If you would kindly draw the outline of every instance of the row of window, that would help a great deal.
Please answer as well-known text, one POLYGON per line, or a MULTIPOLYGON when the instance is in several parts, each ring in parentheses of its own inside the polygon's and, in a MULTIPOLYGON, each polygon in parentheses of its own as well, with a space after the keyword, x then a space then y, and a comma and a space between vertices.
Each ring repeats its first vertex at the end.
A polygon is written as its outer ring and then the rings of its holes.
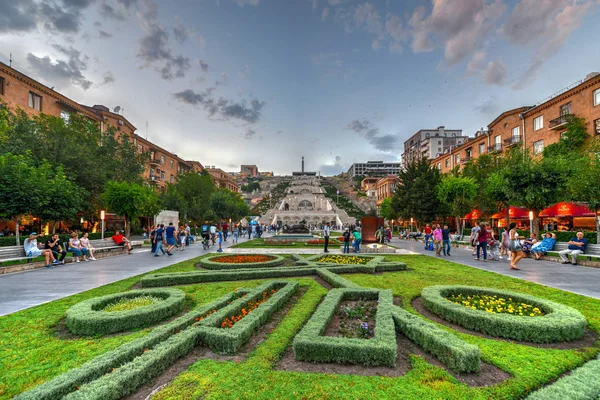
MULTIPOLYGON (((156 176, 160 176, 160 180, 165 180, 165 172, 157 168, 156 170, 151 169, 150 172, 150 179, 153 180, 157 180, 156 176)), ((172 174, 170 174, 170 178, 169 179, 170 183, 174 183, 175 181, 175 176, 172 174)))

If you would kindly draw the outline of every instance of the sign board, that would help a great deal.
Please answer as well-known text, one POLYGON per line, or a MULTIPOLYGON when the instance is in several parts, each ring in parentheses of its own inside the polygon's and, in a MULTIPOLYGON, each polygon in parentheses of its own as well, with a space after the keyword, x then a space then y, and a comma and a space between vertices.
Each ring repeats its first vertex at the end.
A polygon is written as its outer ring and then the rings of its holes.
POLYGON ((164 210, 159 213, 159 214, 155 216, 155 224, 163 224, 167 227, 171 221, 173 223, 173 225, 178 226, 179 218, 179 212, 177 211, 164 210))

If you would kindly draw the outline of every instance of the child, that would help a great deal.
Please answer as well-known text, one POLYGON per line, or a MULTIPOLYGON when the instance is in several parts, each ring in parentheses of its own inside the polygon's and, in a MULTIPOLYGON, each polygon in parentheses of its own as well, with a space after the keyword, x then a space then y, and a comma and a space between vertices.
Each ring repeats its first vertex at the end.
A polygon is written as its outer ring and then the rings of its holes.
POLYGON ((237 228, 233 231, 233 242, 236 243, 238 242, 239 232, 237 228))
POLYGON ((218 238, 219 250, 218 248, 217 252, 223 252, 222 248, 223 238, 223 233, 221 229, 219 229, 218 232, 218 238))

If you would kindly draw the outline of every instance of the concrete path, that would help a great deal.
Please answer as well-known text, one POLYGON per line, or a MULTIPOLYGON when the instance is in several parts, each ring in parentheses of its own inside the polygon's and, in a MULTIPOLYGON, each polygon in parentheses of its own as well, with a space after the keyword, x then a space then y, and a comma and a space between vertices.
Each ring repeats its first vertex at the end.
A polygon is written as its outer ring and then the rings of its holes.
MULTIPOLYGON (((317 254, 324 254, 323 248, 314 247, 308 248, 302 248, 283 247, 279 248, 230 248, 224 249, 224 253, 245 254, 291 254, 289 253, 310 255, 317 254)), ((411 255, 420 254, 413 251, 398 248, 395 254, 389 253, 390 254, 382 253, 361 253, 361 254, 373 256, 400 255, 411 255)), ((342 252, 337 245, 335 246, 329 246, 329 254, 342 254, 342 252)))
MULTIPOLYGON (((73 263, 57 266, 53 269, 39 269, 9 274, 0 276, 0 316, 8 314, 95 288, 161 268, 214 251, 219 247, 215 246, 204 252, 201 242, 197 242, 189 247, 184 251, 174 251, 172 256, 152 257, 149 247, 134 250, 132 255, 123 255, 101 258, 96 261, 73 263)), ((224 249, 231 244, 231 239, 224 243, 224 249)), ((248 240, 241 238, 240 242, 248 240)))
MULTIPOLYGON (((600 268, 586 267, 541 260, 537 261, 529 258, 523 259, 517 264, 521 271, 511 270, 509 260, 491 261, 483 262, 474 260, 471 248, 460 248, 452 247, 450 257, 440 257, 447 260, 521 279, 587 296, 600 299, 600 268)), ((429 256, 436 257, 435 252, 424 250, 423 242, 401 240, 396 237, 390 243, 396 247, 412 251, 429 256)))

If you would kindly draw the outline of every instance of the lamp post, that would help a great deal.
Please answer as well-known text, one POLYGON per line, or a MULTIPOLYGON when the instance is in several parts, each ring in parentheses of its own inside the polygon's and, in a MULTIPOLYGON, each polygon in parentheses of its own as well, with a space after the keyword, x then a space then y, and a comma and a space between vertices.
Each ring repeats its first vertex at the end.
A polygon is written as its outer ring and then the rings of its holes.
POLYGON ((533 232, 533 211, 529 211, 530 228, 530 233, 533 232))
POLYGON ((410 223, 410 231, 412 232, 413 219, 411 216, 410 223))
POLYGON ((340 192, 338 189, 336 192, 337 197, 336 195, 337 198, 336 199, 336 206, 339 202, 339 196, 340 192))
POLYGON ((101 239, 104 239, 105 214, 105 210, 101 210, 100 212, 101 226, 101 239))
POLYGON ((273 193, 269 193, 269 195, 270 203, 269 201, 270 207, 268 208, 271 208, 272 204, 271 206, 272 194, 273 193))

